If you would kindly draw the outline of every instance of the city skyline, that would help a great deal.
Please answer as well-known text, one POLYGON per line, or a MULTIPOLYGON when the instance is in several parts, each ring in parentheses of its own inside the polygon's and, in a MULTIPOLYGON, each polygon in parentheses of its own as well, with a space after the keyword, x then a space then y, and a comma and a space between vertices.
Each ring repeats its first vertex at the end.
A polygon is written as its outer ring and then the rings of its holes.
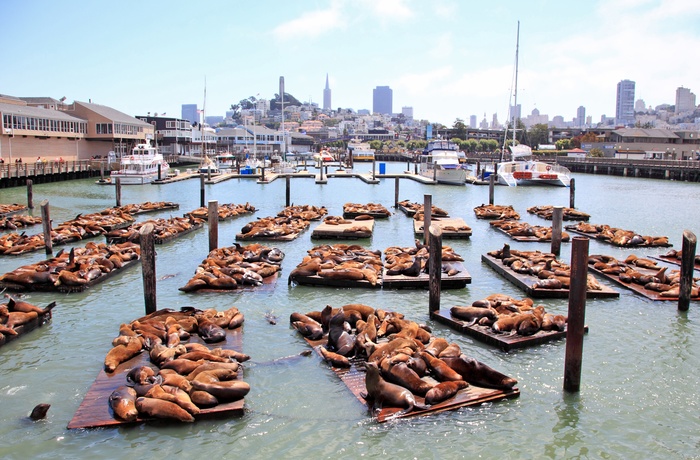
POLYGON ((224 115, 231 105, 252 95, 268 99, 278 92, 278 76, 286 76, 286 91, 301 101, 323 105, 326 74, 333 94, 332 108, 372 109, 372 89, 385 84, 393 90, 393 107, 412 107, 416 118, 451 126, 458 117, 466 122, 473 115, 506 122, 512 89, 517 21, 521 22, 519 59, 518 102, 524 116, 534 111, 573 120, 582 105, 595 124, 602 116, 615 117, 616 83, 626 79, 636 82, 636 99, 643 99, 648 107, 675 103, 677 87, 699 88, 700 61, 687 58, 687 52, 700 46, 700 33, 694 25, 700 20, 700 5, 689 0, 609 1, 571 3, 542 0, 536 5, 512 1, 470 5, 448 0, 427 3, 408 0, 281 2, 239 5, 217 0, 208 3, 206 10, 187 3, 150 2, 144 5, 128 0, 116 9, 108 4, 75 0, 60 3, 42 1, 9 3, 3 6, 3 28, 7 37, 15 37, 4 57, 0 93, 19 97, 42 96, 96 102, 130 114, 158 113, 178 116, 182 104, 193 103, 204 107, 204 86, 207 81, 206 114, 224 115), (664 64, 649 64, 649 56, 664 55, 664 64))

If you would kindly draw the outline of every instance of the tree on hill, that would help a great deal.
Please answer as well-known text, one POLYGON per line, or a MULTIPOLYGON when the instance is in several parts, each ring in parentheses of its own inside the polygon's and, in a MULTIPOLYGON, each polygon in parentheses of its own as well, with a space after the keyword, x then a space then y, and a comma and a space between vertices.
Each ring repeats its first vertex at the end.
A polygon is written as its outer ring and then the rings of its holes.
POLYGON ((453 124, 453 129, 455 130, 454 134, 457 138, 462 139, 466 139, 466 126, 463 120, 459 118, 457 118, 453 124))
MULTIPOLYGON (((284 92, 284 105, 287 107, 291 105, 299 106, 303 104, 290 93, 284 92)), ((279 94, 275 92, 274 98, 270 100, 270 110, 281 110, 281 99, 279 94)))

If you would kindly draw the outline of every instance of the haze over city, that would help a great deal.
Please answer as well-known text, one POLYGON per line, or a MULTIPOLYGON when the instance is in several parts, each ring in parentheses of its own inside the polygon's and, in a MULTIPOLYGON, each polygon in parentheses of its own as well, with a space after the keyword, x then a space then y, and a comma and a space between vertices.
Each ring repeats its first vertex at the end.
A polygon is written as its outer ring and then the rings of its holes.
POLYGON ((615 116, 616 83, 626 78, 636 82, 636 99, 643 99, 647 107, 674 102, 676 88, 683 86, 700 91, 700 62, 693 54, 700 46, 700 4, 690 0, 617 0, 582 2, 538 1, 465 2, 449 1, 373 0, 294 2, 146 2, 128 1, 113 3, 70 0, 63 2, 4 2, 1 23, 8 48, 3 56, 0 93, 21 97, 44 96, 103 104, 132 115, 155 113, 179 116, 182 104, 193 103, 203 106, 206 79, 206 115, 223 115, 230 105, 250 96, 268 99, 278 92, 279 76, 285 76, 285 90, 303 102, 323 103, 323 90, 328 73, 333 108, 372 109, 372 90, 377 86, 390 86, 393 91, 393 111, 398 114, 403 106, 413 107, 414 118, 451 125, 458 118, 467 121, 470 115, 505 122, 512 89, 517 24, 520 20, 520 37, 518 99, 524 117, 537 107, 540 113, 572 119, 581 104, 596 123, 602 115, 615 116))

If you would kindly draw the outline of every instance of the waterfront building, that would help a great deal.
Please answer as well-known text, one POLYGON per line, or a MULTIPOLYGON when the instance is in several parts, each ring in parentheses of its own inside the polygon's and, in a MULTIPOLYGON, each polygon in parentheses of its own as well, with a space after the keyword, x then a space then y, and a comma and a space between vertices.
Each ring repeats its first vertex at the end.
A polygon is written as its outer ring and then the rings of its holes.
POLYGON ((328 73, 326 76, 326 80, 325 87, 323 93, 323 110, 326 111, 330 111, 332 106, 331 105, 331 90, 329 86, 329 84, 328 73))
POLYGON ((182 108, 181 117, 182 119, 187 120, 192 124, 201 122, 200 121, 199 111, 196 104, 182 104, 182 108))
POLYGON ((155 127, 155 133, 156 145, 164 156, 171 155, 192 155, 192 126, 189 120, 172 117, 145 116, 137 115, 137 118, 155 127))
POLYGON ((696 106, 696 95, 691 92, 689 88, 680 87, 676 89, 675 112, 677 114, 684 112, 689 112, 695 110, 696 106))
POLYGON ((628 126, 633 125, 635 121, 634 114, 635 82, 630 80, 621 80, 617 86, 616 109, 615 123, 619 125, 628 126))
POLYGON ((377 86, 373 91, 373 113, 378 114, 385 114, 390 115, 392 114, 393 100, 393 92, 389 86, 377 86))

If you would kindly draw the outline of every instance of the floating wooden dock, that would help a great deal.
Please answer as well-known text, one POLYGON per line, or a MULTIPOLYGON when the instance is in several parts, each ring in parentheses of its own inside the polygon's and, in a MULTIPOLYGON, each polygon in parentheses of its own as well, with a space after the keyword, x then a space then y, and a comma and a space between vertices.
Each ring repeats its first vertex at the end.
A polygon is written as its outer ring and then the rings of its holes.
MULTIPOLYGON (((671 257, 662 255, 659 255, 655 256, 648 256, 652 259, 672 264, 677 266, 681 266, 681 260, 675 257, 671 257)), ((694 263, 694 269, 700 271, 700 263, 696 259, 694 263)))
POLYGON ((12 204, 0 204, 0 217, 5 217, 13 215, 22 212, 29 210, 26 205, 12 204))
MULTIPOLYGON (((455 218, 433 217, 431 219, 431 225, 435 225, 441 228, 443 238, 470 238, 472 234, 472 230, 471 229, 462 218, 455 218)), ((424 231, 424 221, 420 221, 414 220, 414 233, 417 235, 423 235, 424 231)))
MULTIPOLYGON (((412 288, 419 289, 428 289, 430 277, 427 273, 422 273, 416 277, 401 275, 387 275, 384 268, 382 279, 383 288, 390 289, 412 288)), ((472 281, 471 276, 461 262, 442 261, 443 268, 449 269, 454 269, 458 271, 457 275, 448 276, 443 272, 440 285, 442 289, 458 289, 463 288, 472 281)))
MULTIPOLYGON (((551 242, 551 237, 543 239, 536 236, 529 236, 513 235, 509 233, 505 230, 499 227, 495 226, 490 227, 504 234, 514 240, 520 242, 551 242)), ((561 241, 562 243, 569 242, 571 239, 563 237, 561 241)), ((537 226, 532 226, 533 229, 545 229, 545 227, 537 226)))
POLYGON ((627 245, 619 245, 614 243, 610 240, 606 238, 601 238, 600 233, 588 233, 579 231, 575 225, 568 225, 570 226, 565 226, 565 230, 580 235, 598 240, 608 244, 619 247, 632 248, 643 247, 647 248, 654 247, 670 247, 673 245, 671 243, 650 245, 649 244, 627 245))
POLYGON ((19 339, 39 327, 41 327, 51 321, 52 317, 52 312, 50 311, 43 314, 39 314, 36 318, 22 325, 15 327, 14 329, 17 333, 17 335, 3 334, 0 333, 0 346, 15 340, 19 339))
MULTIPOLYGON (((480 258, 495 271, 506 278, 517 287, 526 292, 528 296, 538 298, 569 298, 569 289, 564 288, 560 289, 549 289, 533 288, 534 283, 541 280, 535 276, 515 272, 509 267, 502 264, 501 260, 484 253, 480 258)), ((618 298, 620 293, 607 286, 601 284, 602 290, 587 290, 586 298, 618 298)))
MULTIPOLYGON (((133 367, 144 366, 156 367, 150 363, 147 351, 142 351, 132 359, 122 364, 112 373, 108 374, 102 369, 88 391, 67 427, 71 429, 110 427, 136 424, 158 419, 151 418, 139 418, 133 422, 128 422, 115 418, 109 404, 109 396, 117 388, 126 384, 126 375, 133 367)), ((194 416, 196 420, 218 416, 242 415, 244 411, 244 399, 234 401, 209 408, 202 408, 200 413, 194 416)), ((220 342, 213 345, 242 352, 242 335, 241 328, 226 331, 226 342, 220 342)), ((194 333, 190 338, 190 342, 205 343, 194 333)), ((163 423, 173 423, 173 421, 159 419, 163 423)), ((239 370, 239 379, 243 371, 243 366, 239 370)))
MULTIPOLYGON (((656 291, 645 289, 642 285, 635 283, 626 283, 620 280, 619 276, 611 274, 605 273, 593 267, 593 264, 589 263, 588 269, 601 277, 614 282, 621 286, 647 298, 648 299, 656 301, 678 301, 678 296, 674 297, 660 296, 661 293, 656 291)), ((635 267, 635 270, 641 273, 652 275, 659 271, 657 270, 646 270, 639 267, 635 267)), ((698 301, 700 300, 700 296, 691 297, 691 300, 698 301)))
POLYGON ((308 276, 296 275, 292 278, 291 274, 288 279, 288 284, 295 283, 299 285, 321 286, 330 287, 360 288, 373 289, 378 289, 382 287, 382 281, 379 275, 376 284, 372 285, 369 281, 365 280, 335 279, 323 277, 316 275, 308 276))
POLYGON ((344 223, 332 225, 324 222, 319 224, 312 232, 311 238, 326 238, 349 239, 369 238, 372 236, 375 222, 374 220, 353 220, 348 223, 344 223), (354 227, 356 230, 351 231, 354 227))
MULTIPOLYGON (((520 393, 518 387, 507 390, 490 389, 472 385, 461 390, 454 396, 425 410, 416 410, 406 413, 401 413, 402 409, 393 407, 383 407, 376 417, 376 421, 381 423, 394 419, 428 415, 469 406, 481 405, 483 403, 519 397, 520 393)), ((357 357, 350 359, 351 368, 342 368, 330 367, 336 376, 344 383, 355 397, 365 406, 369 408, 368 403, 362 395, 366 393, 364 364, 365 360, 357 357)), ((316 341, 305 339, 320 356, 319 347, 327 344, 326 338, 316 341)), ((425 404, 424 398, 418 395, 414 395, 416 402, 425 404)))
MULTIPOLYGON (((497 347, 504 351, 529 347, 538 345, 555 340, 566 338, 567 331, 541 331, 529 336, 523 336, 518 334, 504 333, 496 333, 488 326, 483 326, 476 324, 469 326, 468 322, 457 318, 452 315, 449 309, 446 310, 441 308, 439 311, 431 312, 431 318, 451 328, 452 329, 470 336, 481 342, 497 347)), ((587 325, 584 330, 588 331, 587 325)))

